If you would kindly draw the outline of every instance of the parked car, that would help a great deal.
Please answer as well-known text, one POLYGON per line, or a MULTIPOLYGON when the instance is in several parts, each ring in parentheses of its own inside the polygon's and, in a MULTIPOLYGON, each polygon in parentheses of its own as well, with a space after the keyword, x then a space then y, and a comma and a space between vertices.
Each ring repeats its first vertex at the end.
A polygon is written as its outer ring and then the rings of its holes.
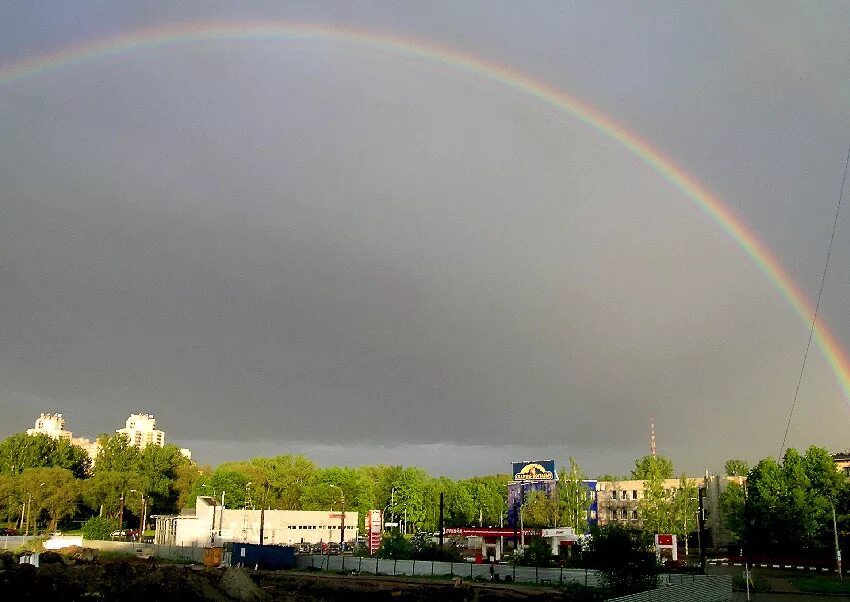
POLYGON ((13 536, 17 535, 17 530, 14 528, 0 528, 0 536, 13 536))

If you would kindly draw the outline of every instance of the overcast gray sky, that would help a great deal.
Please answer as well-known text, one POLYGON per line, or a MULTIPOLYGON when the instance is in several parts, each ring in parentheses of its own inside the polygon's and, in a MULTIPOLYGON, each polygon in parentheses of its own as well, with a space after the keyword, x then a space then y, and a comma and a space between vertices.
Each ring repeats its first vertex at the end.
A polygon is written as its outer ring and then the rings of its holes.
MULTIPOLYGON (((809 332, 785 299, 722 229, 639 159, 592 128, 505 87, 437 63, 327 40, 193 42, 114 55, 0 84, 0 436, 26 429, 42 411, 63 411, 74 434, 91 436, 120 428, 129 412, 153 412, 170 442, 191 447, 202 464, 289 452, 304 453, 324 464, 403 463, 454 476, 507 470, 512 459, 574 456, 590 474, 627 472, 634 458, 649 452, 649 418, 655 417, 660 451, 689 473, 720 469, 728 457, 756 459, 778 453, 809 332)), ((647 140, 717 195, 760 237, 810 299, 817 295, 850 135, 850 7, 849 3, 391 2, 132 2, 21 2, 0 5, 0 69, 33 56, 147 27, 193 23, 287 20, 367 29, 444 46, 523 72, 594 107, 647 140)), ((812 349, 788 439, 791 446, 849 447, 850 409, 825 359, 812 349)), ((846 349, 850 342, 850 206, 840 219, 820 314, 846 349)))

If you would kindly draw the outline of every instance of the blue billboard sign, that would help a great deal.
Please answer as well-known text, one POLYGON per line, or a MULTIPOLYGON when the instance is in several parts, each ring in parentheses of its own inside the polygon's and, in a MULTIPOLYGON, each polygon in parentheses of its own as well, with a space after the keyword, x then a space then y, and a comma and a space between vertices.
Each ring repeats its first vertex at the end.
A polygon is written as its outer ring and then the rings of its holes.
POLYGON ((554 460, 544 460, 540 461, 512 462, 512 468, 513 480, 523 482, 532 482, 556 480, 557 476, 554 460))

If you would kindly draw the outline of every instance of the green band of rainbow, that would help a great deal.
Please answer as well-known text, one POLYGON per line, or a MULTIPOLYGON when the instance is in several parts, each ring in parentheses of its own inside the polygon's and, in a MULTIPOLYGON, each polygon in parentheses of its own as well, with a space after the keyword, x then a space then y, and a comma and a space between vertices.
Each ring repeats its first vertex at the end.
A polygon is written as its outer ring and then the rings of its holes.
MULTIPOLYGON (((218 22, 198 24, 194 23, 137 30, 128 34, 63 49, 17 62, 0 69, 0 86, 47 71, 100 58, 170 45, 225 40, 325 39, 435 62, 505 86, 564 113, 605 135, 629 150, 690 199, 737 243, 787 300, 808 330, 814 317, 813 307, 770 251, 742 221, 694 178, 652 146, 601 112, 558 90, 512 69, 463 53, 421 41, 397 37, 386 33, 333 26, 288 22, 218 22)), ((850 363, 846 354, 823 320, 819 320, 814 333, 815 342, 837 378, 845 400, 850 400, 850 363)))

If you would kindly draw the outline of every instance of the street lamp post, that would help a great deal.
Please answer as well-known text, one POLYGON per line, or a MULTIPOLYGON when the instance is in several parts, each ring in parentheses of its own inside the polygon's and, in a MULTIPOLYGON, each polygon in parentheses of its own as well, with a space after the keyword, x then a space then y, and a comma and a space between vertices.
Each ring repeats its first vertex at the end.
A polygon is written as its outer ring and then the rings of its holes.
MULTIPOLYGON (((27 526, 25 535, 29 535, 31 516, 31 504, 33 496, 32 493, 28 492, 28 499, 26 515, 26 522, 27 526)), ((33 530, 33 535, 36 535, 36 527, 33 530)), ((46 484, 43 482, 38 486, 41 487, 46 484)))
POLYGON ((30 519, 31 509, 32 494, 28 492, 28 497, 26 513, 26 529, 25 536, 29 536, 29 532, 31 523, 30 519))
POLYGON ((345 497, 343 489, 337 485, 333 484, 329 484, 329 486, 334 488, 339 489, 341 497, 341 513, 340 536, 340 553, 342 553, 344 549, 345 535, 344 531, 345 525, 345 497))
POLYGON ((122 490, 120 498, 119 517, 119 527, 118 531, 119 537, 123 537, 123 517, 125 498, 125 493, 123 489, 122 490))
POLYGON ((131 489, 130 492, 139 493, 141 497, 143 504, 143 512, 140 521, 139 538, 138 540, 141 544, 143 535, 145 529, 146 517, 147 510, 146 503, 147 499, 145 495, 142 491, 131 489))

